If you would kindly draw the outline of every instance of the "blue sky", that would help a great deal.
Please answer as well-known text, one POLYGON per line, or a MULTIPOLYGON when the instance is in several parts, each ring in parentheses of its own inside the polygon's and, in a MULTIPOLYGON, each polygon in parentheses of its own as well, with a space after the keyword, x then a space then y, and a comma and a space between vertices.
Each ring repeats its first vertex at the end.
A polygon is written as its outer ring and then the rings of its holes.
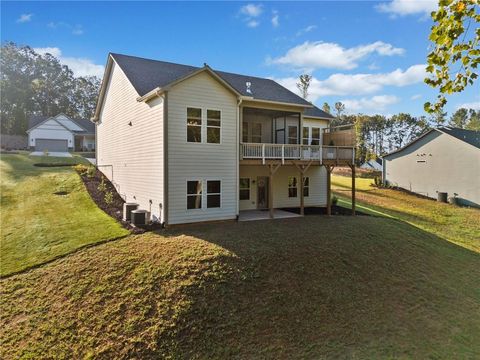
MULTIPOLYGON (((15 42, 55 54, 78 75, 102 75, 108 52, 120 53, 199 66, 205 62, 215 69, 257 76, 273 78, 295 92, 295 81, 301 73, 309 73, 314 76, 309 99, 319 106, 326 102, 344 101, 348 113, 379 113, 388 115, 402 112, 423 115, 423 102, 435 99, 435 91, 423 83, 425 62, 429 47, 428 36, 432 23, 427 14, 436 6, 433 0, 395 0, 389 1, 255 2, 1 2, 1 40, 15 42)), ((463 93, 450 97, 446 109, 450 113, 463 104, 480 109, 480 81, 463 93)))

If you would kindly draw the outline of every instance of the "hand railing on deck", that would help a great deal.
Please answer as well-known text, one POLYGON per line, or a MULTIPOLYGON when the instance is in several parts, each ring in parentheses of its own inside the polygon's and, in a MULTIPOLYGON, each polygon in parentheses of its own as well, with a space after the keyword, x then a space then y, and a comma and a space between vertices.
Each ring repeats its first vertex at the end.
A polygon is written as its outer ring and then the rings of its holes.
POLYGON ((240 143, 240 151, 241 159, 258 159, 265 163, 265 160, 281 160, 283 164, 285 160, 315 160, 321 163, 325 160, 329 160, 354 163, 355 151, 354 147, 340 146, 307 145, 297 144, 280 144, 258 143, 240 143))

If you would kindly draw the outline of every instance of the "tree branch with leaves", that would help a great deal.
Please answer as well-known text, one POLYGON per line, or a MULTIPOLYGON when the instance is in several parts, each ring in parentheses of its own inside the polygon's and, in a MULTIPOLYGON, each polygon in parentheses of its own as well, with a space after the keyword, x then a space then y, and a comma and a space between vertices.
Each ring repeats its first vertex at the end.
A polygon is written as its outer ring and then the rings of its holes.
POLYGON ((428 64, 426 69, 429 75, 424 82, 440 91, 434 104, 428 102, 423 106, 428 113, 439 113, 447 102, 446 95, 462 92, 468 85, 473 85, 478 76, 477 69, 480 63, 480 19, 479 0, 439 0, 439 9, 431 14, 435 23, 432 27, 429 39, 433 42, 434 47, 427 57, 428 64))

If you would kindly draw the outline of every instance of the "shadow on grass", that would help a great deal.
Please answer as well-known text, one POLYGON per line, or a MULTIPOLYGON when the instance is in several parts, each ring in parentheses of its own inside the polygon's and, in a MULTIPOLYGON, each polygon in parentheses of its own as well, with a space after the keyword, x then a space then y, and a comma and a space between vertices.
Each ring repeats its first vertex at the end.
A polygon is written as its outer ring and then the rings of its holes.
MULTIPOLYGON (((265 357, 269 358, 340 357, 426 357, 432 353, 444 358, 461 354, 467 357, 480 354, 477 331, 480 327, 479 303, 480 255, 402 222, 384 218, 312 217, 244 223, 187 226, 166 232, 166 236, 188 235, 220 246, 234 253, 238 258, 230 277, 223 282, 190 290, 191 308, 179 322, 179 326, 169 343, 175 343, 175 357, 265 357)), ((158 341, 160 348, 166 339, 162 338, 158 341)))

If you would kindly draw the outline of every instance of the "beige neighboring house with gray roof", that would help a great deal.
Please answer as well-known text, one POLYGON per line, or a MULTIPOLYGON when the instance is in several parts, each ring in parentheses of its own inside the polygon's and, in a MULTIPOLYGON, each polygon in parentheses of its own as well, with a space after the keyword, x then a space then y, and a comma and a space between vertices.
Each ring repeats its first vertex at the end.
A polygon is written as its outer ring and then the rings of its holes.
POLYGON ((346 146, 323 146, 324 129, 328 127, 331 116, 272 80, 214 70, 207 65, 197 67, 116 54, 109 54, 94 119, 97 125, 96 165, 111 181, 125 201, 138 203, 141 209, 149 211, 152 219, 168 225, 219 220, 237 219, 244 211, 264 211, 274 217, 274 209, 325 206, 327 202, 327 170, 322 165, 333 163, 351 164, 354 158, 354 148, 346 146))
POLYGON ((384 182, 423 195, 433 198, 437 197, 438 192, 447 192, 449 197, 456 196, 462 205, 480 206, 480 132, 448 127, 440 127, 428 131, 412 142, 401 148, 383 157, 383 172, 384 182))

